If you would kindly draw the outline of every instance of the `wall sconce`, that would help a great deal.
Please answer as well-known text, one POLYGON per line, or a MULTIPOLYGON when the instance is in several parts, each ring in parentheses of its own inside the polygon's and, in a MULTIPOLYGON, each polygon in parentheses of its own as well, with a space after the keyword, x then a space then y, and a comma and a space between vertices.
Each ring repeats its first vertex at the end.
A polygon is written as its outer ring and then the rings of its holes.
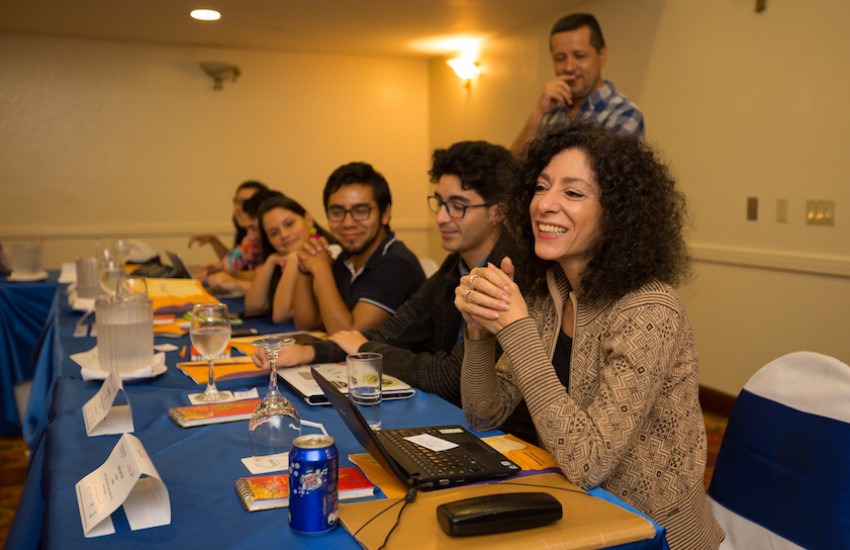
POLYGON ((447 63, 459 78, 465 82, 465 86, 469 88, 471 79, 477 76, 480 71, 478 64, 470 58, 461 56, 447 60, 447 63))
POLYGON ((201 62, 200 65, 204 72, 214 80, 214 90, 222 90, 224 80, 228 79, 234 82, 242 74, 238 66, 217 62, 201 62))

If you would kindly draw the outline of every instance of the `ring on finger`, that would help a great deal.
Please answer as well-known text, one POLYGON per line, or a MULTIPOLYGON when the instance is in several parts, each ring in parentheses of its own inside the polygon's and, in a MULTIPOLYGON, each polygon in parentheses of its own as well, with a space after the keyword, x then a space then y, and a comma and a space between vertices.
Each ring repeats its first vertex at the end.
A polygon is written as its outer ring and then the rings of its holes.
POLYGON ((468 303, 470 302, 469 297, 469 295, 473 292, 475 292, 474 288, 470 288, 472 289, 467 289, 464 294, 464 300, 468 303))
POLYGON ((468 279, 468 283, 469 287, 473 290, 475 290, 474 281, 475 279, 480 278, 480 276, 475 274, 471 274, 468 279))

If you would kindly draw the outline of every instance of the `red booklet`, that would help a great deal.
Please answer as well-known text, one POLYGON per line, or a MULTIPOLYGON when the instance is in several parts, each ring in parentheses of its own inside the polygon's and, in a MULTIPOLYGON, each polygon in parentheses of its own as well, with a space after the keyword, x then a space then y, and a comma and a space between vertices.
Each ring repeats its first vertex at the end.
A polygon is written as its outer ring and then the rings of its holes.
MULTIPOLYGON (((288 473, 239 478, 236 482, 236 491, 244 507, 249 511, 253 511, 284 507, 288 506, 289 500, 289 477, 288 473)), ((339 468, 338 486, 339 500, 350 499, 373 495, 375 487, 363 473, 356 467, 339 468)))
POLYGON ((254 411, 260 403, 260 399, 248 399, 216 403, 176 407, 168 409, 168 416, 179 425, 183 427, 188 427, 250 419, 254 411))

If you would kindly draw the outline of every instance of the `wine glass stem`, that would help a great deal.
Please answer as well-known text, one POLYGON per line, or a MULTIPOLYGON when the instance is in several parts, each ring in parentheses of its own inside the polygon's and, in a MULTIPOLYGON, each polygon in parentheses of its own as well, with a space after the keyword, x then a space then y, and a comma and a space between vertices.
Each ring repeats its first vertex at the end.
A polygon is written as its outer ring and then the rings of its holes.
POLYGON ((208 358, 208 380, 207 385, 205 390, 205 394, 209 396, 215 396, 218 392, 214 379, 214 358, 208 358))
POLYGON ((277 392, 277 386, 276 363, 276 356, 269 359, 270 369, 269 392, 277 392))

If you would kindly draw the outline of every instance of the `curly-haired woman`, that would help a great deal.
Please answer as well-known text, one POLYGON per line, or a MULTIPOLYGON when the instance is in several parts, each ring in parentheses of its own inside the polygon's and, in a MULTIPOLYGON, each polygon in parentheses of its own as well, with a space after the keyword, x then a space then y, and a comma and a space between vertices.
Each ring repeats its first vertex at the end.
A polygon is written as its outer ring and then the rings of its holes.
POLYGON ((649 147, 632 137, 618 137, 599 127, 575 126, 550 133, 531 144, 520 169, 512 216, 530 257, 504 260, 500 267, 477 268, 459 281, 454 302, 468 323, 461 380, 463 405, 468 422, 476 431, 497 427, 524 398, 543 446, 551 452, 569 480, 584 488, 600 485, 665 526, 671 548, 716 548, 724 535, 708 509, 704 486, 706 435, 698 399, 697 356, 693 336, 680 299, 673 287, 688 276, 688 258, 683 236, 685 201, 668 171, 649 147), (494 369, 496 338, 505 352, 494 369))

